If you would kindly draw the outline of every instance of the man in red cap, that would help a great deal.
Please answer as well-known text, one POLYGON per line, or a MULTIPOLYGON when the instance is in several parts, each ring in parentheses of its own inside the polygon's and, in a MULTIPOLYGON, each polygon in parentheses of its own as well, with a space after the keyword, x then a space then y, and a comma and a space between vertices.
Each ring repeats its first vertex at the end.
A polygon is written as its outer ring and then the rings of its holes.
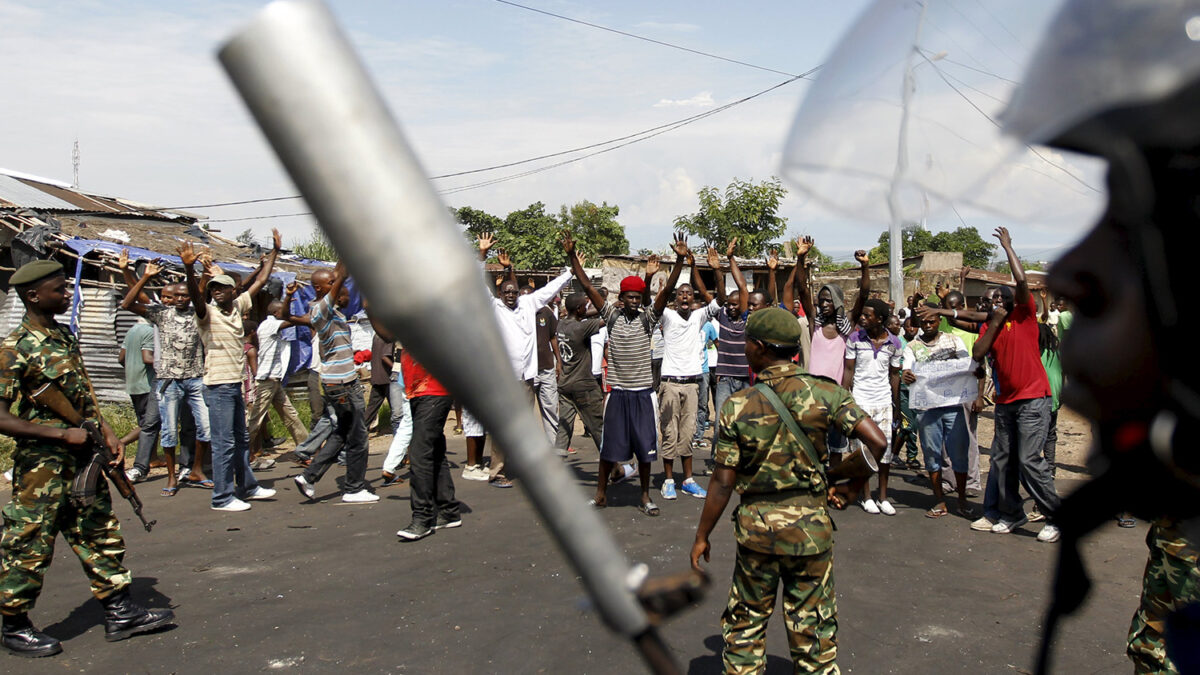
POLYGON ((657 459, 657 408, 651 368, 651 334, 658 323, 655 314, 643 305, 649 301, 647 280, 659 269, 658 256, 651 256, 647 264, 646 277, 629 276, 621 281, 619 298, 621 310, 606 302, 605 298, 593 287, 584 271, 572 239, 566 233, 563 243, 573 273, 606 324, 609 337, 609 380, 612 390, 605 403, 597 492, 592 504, 599 508, 606 506, 606 493, 610 475, 619 464, 637 457, 641 490, 641 509, 646 515, 657 516, 660 510, 649 497, 651 463, 657 459))

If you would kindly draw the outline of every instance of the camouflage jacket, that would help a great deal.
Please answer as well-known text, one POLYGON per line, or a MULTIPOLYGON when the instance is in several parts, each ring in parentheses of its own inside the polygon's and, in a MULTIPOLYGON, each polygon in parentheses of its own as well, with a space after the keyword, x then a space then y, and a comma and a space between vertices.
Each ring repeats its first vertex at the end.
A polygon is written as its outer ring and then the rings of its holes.
POLYGON ((795 364, 769 366, 758 374, 758 380, 770 386, 793 413, 817 452, 819 464, 814 464, 809 453, 793 437, 768 400, 753 388, 734 393, 721 408, 714 460, 719 464, 733 468, 736 473, 735 488, 742 497, 742 503, 733 514, 737 542, 755 551, 784 555, 813 555, 825 552, 832 544, 832 522, 826 510, 826 481, 822 465, 827 461, 826 434, 832 426, 848 435, 866 415, 854 402, 852 394, 826 378, 806 374, 795 364))
MULTIPOLYGON (((36 405, 28 396, 47 383, 55 383, 74 407, 86 418, 97 418, 99 414, 92 401, 88 379, 84 371, 78 338, 64 326, 57 323, 53 329, 47 330, 34 325, 26 314, 19 326, 0 345, 0 400, 15 402, 14 414, 23 420, 65 428, 70 425, 43 407, 36 405)), ((62 446, 29 439, 17 439, 18 449, 50 448, 55 452, 62 452, 62 446)))

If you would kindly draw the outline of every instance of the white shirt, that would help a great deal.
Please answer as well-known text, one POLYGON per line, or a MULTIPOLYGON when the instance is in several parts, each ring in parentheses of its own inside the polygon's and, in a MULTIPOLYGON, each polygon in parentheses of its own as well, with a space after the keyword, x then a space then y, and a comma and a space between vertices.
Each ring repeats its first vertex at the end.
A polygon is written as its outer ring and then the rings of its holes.
POLYGON ((543 307, 570 281, 572 274, 569 269, 547 285, 526 295, 519 296, 516 309, 511 309, 499 298, 493 297, 493 309, 514 370, 519 379, 526 380, 534 379, 537 375, 536 324, 536 312, 543 307))
POLYGON ((599 332, 590 337, 591 363, 591 371, 593 375, 598 377, 603 374, 603 367, 604 349, 607 338, 607 327, 603 326, 599 332))
POLYGON ((258 357, 258 366, 256 380, 282 380, 290 359, 290 344, 280 337, 282 321, 271 315, 267 315, 258 326, 257 333, 259 344, 258 357))
POLYGON ((693 310, 685 320, 676 310, 669 308, 664 310, 659 324, 663 334, 663 359, 661 371, 662 376, 681 377, 693 377, 701 375, 703 366, 703 353, 705 346, 703 326, 721 311, 721 306, 714 300, 700 310, 693 310))

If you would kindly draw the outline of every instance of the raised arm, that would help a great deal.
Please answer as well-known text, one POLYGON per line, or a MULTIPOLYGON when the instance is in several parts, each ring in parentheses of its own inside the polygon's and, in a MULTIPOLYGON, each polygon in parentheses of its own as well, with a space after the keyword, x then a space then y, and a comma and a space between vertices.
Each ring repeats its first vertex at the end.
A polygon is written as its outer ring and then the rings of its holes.
POLYGON ((563 249, 567 256, 571 271, 582 287, 595 309, 598 313, 605 304, 604 297, 598 292, 590 282, 583 268, 581 257, 575 248, 575 244, 569 232, 564 231, 562 241, 563 249))
POLYGON ((720 264, 720 255, 716 248, 710 246, 707 250, 707 261, 710 267, 714 272, 716 297, 719 304, 724 305, 726 301, 725 283, 724 274, 720 264))
MULTIPOLYGON (((118 267, 121 272, 127 288, 133 287, 137 281, 129 265, 130 261, 128 249, 122 249, 118 259, 118 267)), ((139 294, 138 301, 147 305, 151 303, 151 298, 143 292, 139 294)))
POLYGON ((1007 312, 1003 305, 997 305, 993 310, 991 318, 988 321, 986 330, 982 336, 975 341, 972 350, 972 358, 980 362, 988 353, 991 349, 1002 327, 1007 316, 1007 312))
POLYGON ((161 268, 157 261, 151 261, 146 264, 145 273, 129 289, 120 306, 123 309, 144 316, 147 310, 147 305, 143 291, 146 284, 161 272, 161 268))
POLYGON ((739 304, 738 313, 739 317, 743 316, 746 312, 748 307, 749 297, 745 280, 740 269, 737 264, 735 253, 736 246, 738 238, 734 237, 727 245, 726 255, 730 263, 732 276, 739 293, 739 304))
POLYGON ((517 285, 517 279, 510 255, 503 249, 497 249, 497 262, 502 265, 504 274, 504 281, 517 285))
POLYGON ((293 281, 287 285, 283 301, 283 320, 287 323, 306 326, 311 328, 311 321, 308 315, 299 316, 291 314, 291 306, 294 295, 300 287, 299 282, 293 281))
POLYGON ((480 234, 477 241, 480 261, 485 262, 488 256, 489 251, 495 244, 495 237, 489 232, 485 232, 480 234))
POLYGON ((850 313, 848 317, 852 325, 857 325, 866 301, 870 293, 870 282, 869 259, 866 250, 857 250, 854 254, 855 259, 860 263, 861 271, 858 293, 850 313))
POLYGON ((988 320, 990 314, 973 310, 962 309, 954 310, 942 308, 937 308, 922 304, 915 308, 916 315, 922 319, 932 316, 938 316, 945 317, 951 325, 963 330, 974 330, 977 324, 988 320))
POLYGON ((768 306, 775 306, 779 297, 778 292, 776 274, 779 264, 778 250, 771 249, 768 254, 767 260, 768 276, 768 306))
POLYGON ((712 301, 712 297, 705 285, 694 262, 694 256, 689 252, 689 263, 691 267, 692 284, 695 291, 698 292, 700 298, 705 305, 709 305, 712 301))
POLYGON ((676 259, 666 282, 655 298, 653 307, 655 314, 661 314, 664 310, 668 301, 669 294, 673 292, 684 265, 691 256, 685 235, 681 233, 676 233, 673 248, 676 254, 676 259))
POLYGON ((643 292, 642 307, 650 307, 650 296, 653 277, 657 274, 661 266, 659 257, 655 254, 651 254, 648 258, 643 280, 645 288, 643 292))
POLYGON ((797 260, 794 272, 794 291, 800 299, 803 310, 808 318, 810 331, 817 331, 820 327, 814 312, 814 305, 808 282, 806 255, 814 243, 813 237, 805 236, 797 240, 797 260))
POLYGON ((193 267, 198 257, 191 242, 182 242, 179 247, 178 252, 184 268, 188 292, 195 312, 198 319, 204 319, 207 315, 207 311, 196 275, 193 267))
POLYGON ((1047 295, 1047 291, 1044 287, 1038 290, 1042 306, 1042 311, 1040 319, 1042 323, 1048 322, 1049 316, 1049 304, 1047 295))
POLYGON ((1027 282, 1026 275, 1020 260, 1012 246, 1011 237, 1006 227, 997 227, 995 233, 1008 258, 1012 276, 1016 286, 1015 295, 1015 306, 1022 306, 1027 304, 1032 297, 1027 282))
POLYGON ((274 265, 281 248, 281 237, 278 229, 273 229, 273 246, 272 250, 268 255, 267 260, 261 271, 257 276, 255 280, 245 292, 252 297, 256 295, 265 285, 269 279, 272 273, 274 265))

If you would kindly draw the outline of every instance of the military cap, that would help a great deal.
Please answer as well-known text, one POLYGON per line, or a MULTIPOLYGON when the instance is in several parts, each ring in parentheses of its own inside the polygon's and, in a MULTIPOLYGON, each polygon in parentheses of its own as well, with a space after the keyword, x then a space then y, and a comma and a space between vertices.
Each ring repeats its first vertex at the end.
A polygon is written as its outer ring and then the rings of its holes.
POLYGON ((746 333, 747 337, 771 344, 782 346, 797 346, 801 336, 800 327, 796 317, 786 310, 776 307, 762 309, 751 314, 746 325, 746 333))
POLYGON ((37 260, 21 266, 10 278, 9 285, 14 286, 26 285, 56 274, 65 274, 64 269, 60 263, 52 260, 37 260))
POLYGON ((215 284, 219 284, 231 287, 235 287, 236 285, 232 277, 226 274, 215 275, 209 282, 209 285, 215 284))

